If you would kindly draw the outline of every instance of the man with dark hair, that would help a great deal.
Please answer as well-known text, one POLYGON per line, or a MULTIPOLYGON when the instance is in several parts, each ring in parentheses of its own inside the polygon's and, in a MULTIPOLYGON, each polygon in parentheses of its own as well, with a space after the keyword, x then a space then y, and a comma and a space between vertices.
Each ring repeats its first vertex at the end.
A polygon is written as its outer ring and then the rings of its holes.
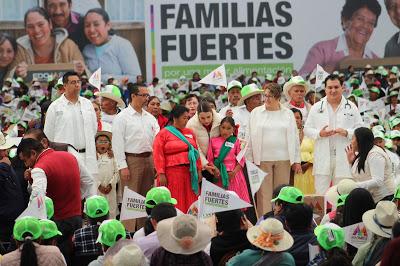
MULTIPOLYGON (((400 1, 398 0, 385 0, 385 5, 389 16, 391 20, 394 25, 395 26, 400 29, 400 1)), ((387 42, 385 46, 385 50, 384 57, 395 57, 400 56, 400 33, 396 32, 387 42)))
POLYGON ((78 45, 80 50, 82 51, 85 45, 89 43, 84 33, 83 17, 78 13, 72 11, 72 0, 44 0, 44 7, 50 16, 54 27, 65 28, 68 32, 68 37, 72 40, 78 45))
POLYGON ((167 203, 160 203, 153 208, 151 212, 150 220, 152 225, 155 231, 146 236, 136 240, 137 245, 140 247, 146 257, 150 260, 153 253, 156 249, 160 247, 160 244, 157 235, 157 225, 160 221, 177 216, 177 212, 173 204, 167 203))
POLYGON ((297 266, 304 266, 308 264, 309 260, 309 244, 313 245, 317 245, 317 241, 313 231, 312 226, 313 213, 311 207, 307 205, 303 204, 296 204, 289 208, 285 214, 286 220, 286 225, 288 229, 294 240, 294 244, 287 252, 291 253, 295 260, 297 266))
POLYGON ((66 72, 63 77, 65 93, 62 95, 49 106, 46 116, 44 128, 44 132, 49 141, 70 144, 75 150, 75 155, 79 161, 81 161, 92 175, 98 175, 95 141, 95 135, 97 131, 97 120, 93 105, 89 100, 79 95, 81 88, 81 81, 77 72, 66 72))
MULTIPOLYGON (((149 113, 143 109, 147 102, 149 97, 149 93, 147 87, 139 87, 133 84, 128 86, 130 103, 127 107, 117 114, 113 121, 112 134, 112 147, 120 174, 122 187, 127 186, 132 190, 144 196, 153 184, 155 175, 152 152, 153 150, 153 142, 156 135, 160 129, 156 119, 149 113)), ((136 227, 136 219, 123 221, 125 228, 129 231, 135 231, 136 227)), ((144 225, 144 219, 139 219, 138 229, 144 225)))
POLYGON ((43 130, 35 128, 31 128, 25 133, 23 137, 24 139, 31 138, 36 140, 40 142, 45 149, 49 148, 53 149, 57 151, 67 151, 70 146, 72 149, 72 146, 68 144, 62 143, 53 142, 49 141, 47 137, 44 133, 43 130))
POLYGON ((17 150, 17 154, 27 167, 32 168, 31 172, 32 188, 31 199, 39 195, 46 195, 52 199, 55 207, 54 220, 62 234, 59 242, 59 246, 67 261, 70 259, 71 252, 70 247, 70 242, 73 232, 82 226, 81 209, 81 190, 83 197, 88 197, 97 193, 93 189, 93 181, 89 173, 83 168, 72 154, 61 151, 55 151, 51 149, 45 149, 39 141, 32 139, 23 139, 19 145, 17 150))
POLYGON ((318 103, 314 104, 310 110, 307 120, 304 127, 304 134, 308 137, 315 140, 314 159, 313 174, 315 177, 315 186, 316 194, 324 195, 331 183, 336 184, 341 180, 345 178, 351 178, 350 170, 345 151, 351 140, 355 129, 364 125, 357 106, 342 95, 344 90, 341 82, 338 76, 332 74, 325 78, 325 87, 326 97, 322 98, 318 103))

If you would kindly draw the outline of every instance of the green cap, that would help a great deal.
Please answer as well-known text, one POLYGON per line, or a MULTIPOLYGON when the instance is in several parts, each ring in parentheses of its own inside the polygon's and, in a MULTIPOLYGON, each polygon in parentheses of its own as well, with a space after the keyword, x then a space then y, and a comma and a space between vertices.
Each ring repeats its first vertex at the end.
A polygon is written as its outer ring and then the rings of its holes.
POLYGON ((93 97, 94 94, 93 93, 91 90, 88 89, 83 92, 83 96, 92 97, 93 97))
POLYGON ((273 80, 273 75, 271 74, 266 74, 265 79, 265 80, 270 81, 272 82, 273 80))
POLYGON ((13 230, 13 235, 15 239, 19 241, 23 241, 24 239, 24 234, 29 233, 31 236, 33 240, 35 240, 39 238, 42 234, 42 229, 38 219, 34 217, 28 216, 27 216, 16 220, 13 230))
POLYGON ((46 240, 52 238, 56 236, 61 236, 62 234, 58 229, 58 228, 55 222, 51 220, 45 219, 40 220, 40 222, 42 229, 42 239, 46 240))
POLYGON ((353 85, 360 85, 360 83, 359 79, 355 78, 354 78, 350 80, 350 84, 353 85))
POLYGON ((389 97, 394 96, 398 96, 399 94, 399 92, 397 91, 392 91, 389 93, 389 97))
POLYGON ((106 198, 102 196, 96 195, 87 198, 84 205, 84 212, 88 217, 93 218, 97 218, 102 217, 108 214, 109 212, 109 204, 106 198))
POLYGON ((18 82, 24 83, 24 82, 23 78, 19 77, 17 77, 16 80, 18 82))
POLYGON ((98 230, 99 234, 96 242, 100 243, 106 246, 111 247, 120 239, 126 239, 126 232, 124 226, 120 221, 113 219, 109 220, 106 220, 102 222, 98 230))
POLYGON ((258 88, 259 87, 255 84, 253 83, 248 85, 247 85, 242 88, 241 93, 242 98, 239 100, 238 105, 239 106, 243 105, 245 100, 255 95, 260 94, 264 94, 264 91, 258 88))
POLYGON ((391 139, 387 139, 386 137, 385 142, 385 147, 388 149, 392 149, 393 147, 393 143, 391 139))
POLYGON ((27 95, 23 95, 20 99, 20 101, 25 101, 29 103, 30 103, 31 100, 29 96, 27 95))
POLYGON ((389 119, 389 126, 391 129, 398 125, 399 123, 400 125, 400 118, 396 116, 392 117, 389 119))
POLYGON ((398 74, 399 70, 397 66, 393 66, 390 71, 391 73, 398 74))
POLYGON ((302 191, 295 187, 287 186, 285 186, 280 190, 279 195, 275 198, 271 200, 271 202, 275 202, 278 198, 279 199, 286 202, 296 204, 300 204, 304 203, 304 196, 302 192, 302 191))
POLYGON ((363 92, 362 89, 355 89, 352 91, 352 95, 353 95, 357 97, 362 97, 363 96, 363 92))
POLYGON ((228 83, 227 91, 228 91, 233 88, 239 88, 240 90, 242 89, 242 85, 241 82, 240 82, 236 80, 232 80, 232 81, 228 83))
POLYGON ((385 136, 383 132, 379 131, 372 131, 374 136, 374 138, 380 138, 385 139, 385 136))
POLYGON ((163 186, 159 186, 161 187, 154 187, 149 190, 146 195, 145 204, 146 208, 153 208, 157 205, 161 203, 170 203, 176 206, 177 202, 176 198, 172 198, 169 189, 163 186))
POLYGON ((59 78, 56 84, 55 85, 56 90, 57 89, 63 86, 63 82, 62 78, 59 78))
POLYGON ((46 196, 45 197, 45 203, 46 207, 47 219, 51 219, 54 215, 54 205, 52 199, 46 196))
POLYGON ((344 247, 345 243, 345 233, 344 229, 333 223, 328 223, 326 224, 317 226, 314 230, 314 234, 317 236, 317 240, 320 246, 325 250, 330 250, 335 247, 342 248, 344 247))
POLYGON ((392 130, 390 133, 390 138, 393 139, 400 138, 400 131, 398 130, 392 130))
POLYGON ((379 94, 380 93, 380 89, 374 86, 373 86, 370 88, 369 89, 370 92, 374 92, 379 94))
POLYGON ((400 199, 400 186, 398 186, 394 195, 394 199, 400 199))
POLYGON ((345 204, 346 198, 347 198, 349 194, 342 194, 344 195, 339 195, 338 199, 337 200, 337 205, 336 205, 337 207, 344 206, 345 204))

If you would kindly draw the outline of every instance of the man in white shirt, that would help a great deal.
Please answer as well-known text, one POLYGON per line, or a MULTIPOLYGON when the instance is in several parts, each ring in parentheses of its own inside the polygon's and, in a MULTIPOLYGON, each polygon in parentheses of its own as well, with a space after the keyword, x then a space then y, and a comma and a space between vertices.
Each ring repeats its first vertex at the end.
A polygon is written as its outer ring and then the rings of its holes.
POLYGON ((235 80, 234 80, 230 82, 229 82, 227 90, 228 90, 228 105, 222 108, 219 113, 221 116, 222 119, 226 116, 230 116, 232 117, 240 99, 242 98, 241 93, 242 85, 239 81, 235 80))
POLYGON ((244 140, 247 126, 250 118, 250 114, 253 109, 257 107, 262 105, 262 96, 264 93, 264 91, 259 89, 256 84, 250 84, 243 87, 241 91, 242 98, 239 100, 238 105, 233 115, 234 120, 236 125, 239 125, 238 133, 237 137, 241 140, 244 140))
MULTIPOLYGON (((130 189, 144 196, 154 183, 154 178, 155 174, 152 154, 153 148, 153 142, 156 135, 160 129, 156 119, 149 113, 143 109, 147 102, 149 97, 148 89, 145 87, 139 87, 136 85, 129 88, 130 100, 128 107, 121 111, 114 119, 112 131, 113 135, 112 142, 112 146, 118 169, 120 173, 122 189, 125 185, 130 189)), ((144 219, 137 220, 133 219, 124 221, 125 228, 129 231, 135 231, 137 225, 138 229, 144 225, 144 219)))
POLYGON ((364 125, 357 107, 352 102, 347 100, 342 96, 343 90, 342 84, 337 75, 329 75, 324 81, 326 96, 321 101, 312 106, 304 128, 304 132, 306 136, 315 140, 313 173, 315 177, 315 189, 317 194, 324 195, 331 183, 336 184, 342 179, 347 178, 352 178, 349 165, 346 159, 345 149, 349 144, 355 129, 364 125))
POLYGON ((83 162, 89 172, 94 176, 98 174, 95 141, 95 135, 97 131, 97 118, 92 103, 86 98, 79 96, 81 88, 81 81, 77 72, 66 72, 63 77, 63 81, 65 92, 49 106, 46 116, 44 128, 44 132, 48 139, 53 142, 65 143, 71 145, 75 150, 75 155, 79 161, 83 162))
POLYGON ((114 119, 121 109, 125 108, 125 104, 121 97, 121 93, 119 88, 114 85, 106 85, 100 92, 96 92, 95 95, 101 97, 101 118, 102 126, 109 125, 110 130, 114 119))

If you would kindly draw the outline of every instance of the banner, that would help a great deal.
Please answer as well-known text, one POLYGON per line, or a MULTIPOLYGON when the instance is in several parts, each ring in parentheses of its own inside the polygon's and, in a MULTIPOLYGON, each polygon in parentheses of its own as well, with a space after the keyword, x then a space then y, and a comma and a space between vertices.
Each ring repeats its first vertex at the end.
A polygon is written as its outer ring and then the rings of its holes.
POLYGON ((255 193, 259 190, 262 183, 267 174, 254 164, 250 161, 247 160, 246 163, 248 174, 248 175, 251 191, 254 198, 255 193))
POLYGON ((23 217, 30 216, 35 217, 39 219, 47 219, 47 216, 45 203, 45 199, 43 195, 38 195, 38 196, 32 199, 29 203, 26 209, 18 216, 16 220, 23 217))
POLYGON ((373 234, 368 230, 366 229, 365 225, 361 222, 345 227, 344 226, 345 234, 345 241, 349 244, 357 248, 364 244, 370 240, 373 234))
POLYGON ((321 87, 325 79, 329 74, 318 64, 317 65, 316 72, 316 76, 315 89, 317 89, 321 87))
POLYGON ((90 80, 88 80, 90 84, 94 86, 96 88, 100 90, 101 84, 101 68, 100 68, 96 70, 89 79, 90 80))
POLYGON ((223 87, 227 88, 227 84, 226 73, 224 64, 214 70, 209 74, 198 82, 201 84, 207 84, 219 86, 223 86, 223 87))
POLYGON ((201 218, 208 214, 244 208, 251 207, 252 205, 241 199, 236 195, 225 190, 215 185, 203 178, 202 183, 201 194, 199 199, 200 203, 199 208, 199 213, 198 217, 201 218))
POLYGON ((123 195, 123 199, 121 208, 120 221, 138 218, 145 217, 147 216, 145 204, 145 197, 131 190, 126 186, 124 188, 123 195))
POLYGON ((370 103, 371 102, 367 99, 358 97, 357 99, 358 109, 360 113, 361 113, 371 110, 370 103))
MULTIPOLYGON (((318 63, 326 72, 331 73, 340 67, 340 63, 348 58, 359 59, 349 53, 347 40, 357 39, 362 41, 361 58, 369 59, 393 57, 400 53, 392 43, 398 44, 396 34, 399 30, 390 17, 383 0, 377 0, 382 11, 379 16, 369 13, 370 23, 364 23, 367 28, 366 33, 358 33, 356 17, 353 13, 347 21, 342 20, 342 10, 352 10, 351 1, 311 0, 296 1, 292 0, 265 1, 259 0, 249 1, 233 0, 218 1, 206 0, 148 0, 144 2, 145 8, 144 14, 146 54, 146 69, 148 82, 154 77, 165 79, 175 79, 183 76, 190 79, 195 71, 203 77, 225 62, 227 77, 237 74, 244 74, 248 77, 255 70, 259 75, 274 74, 280 69, 287 75, 291 74, 292 69, 297 69, 302 76, 312 73, 318 63), (347 22, 349 28, 345 32, 343 26, 347 22)), ((363 13, 364 9, 353 10, 363 13)))

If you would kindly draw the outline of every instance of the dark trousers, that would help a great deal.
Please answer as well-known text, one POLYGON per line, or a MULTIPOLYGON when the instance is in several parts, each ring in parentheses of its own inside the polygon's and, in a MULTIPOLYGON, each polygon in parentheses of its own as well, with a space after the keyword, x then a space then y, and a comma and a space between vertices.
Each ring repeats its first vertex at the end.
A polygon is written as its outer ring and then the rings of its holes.
POLYGON ((72 246, 72 237, 75 231, 78 229, 82 228, 82 217, 80 216, 74 216, 69 218, 61 220, 54 220, 57 225, 58 229, 62 234, 63 235, 58 238, 58 242, 57 245, 64 256, 68 266, 73 264, 71 262, 73 249, 72 246))

